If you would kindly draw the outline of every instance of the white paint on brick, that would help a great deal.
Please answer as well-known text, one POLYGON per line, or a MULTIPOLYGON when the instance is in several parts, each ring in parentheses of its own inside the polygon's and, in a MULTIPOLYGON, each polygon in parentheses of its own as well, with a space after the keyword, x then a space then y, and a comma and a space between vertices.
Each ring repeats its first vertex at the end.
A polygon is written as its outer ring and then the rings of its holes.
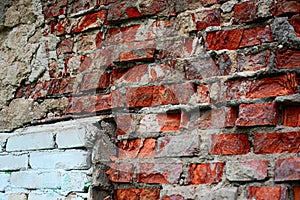
POLYGON ((27 200, 27 195, 24 193, 12 193, 7 195, 7 200, 27 200))
POLYGON ((47 189, 45 188, 52 189, 56 189, 61 188, 61 176, 62 172, 60 171, 20 171, 18 172, 13 172, 11 175, 11 186, 14 187, 20 188, 35 189, 47 189))
POLYGON ((63 169, 67 170, 76 169, 88 169, 90 166, 90 153, 86 151, 80 150, 68 150, 70 151, 56 152, 58 151, 50 152, 34 152, 30 154, 30 165, 32 169, 63 169))
POLYGON ((84 147, 86 143, 85 136, 86 132, 84 128, 82 127, 71 127, 71 128, 60 130, 57 132, 56 141, 58 148, 69 148, 80 147, 84 147))
POLYGON ((91 180, 91 179, 92 178, 87 176, 87 172, 77 171, 71 171, 63 174, 62 184, 62 188, 61 188, 63 192, 74 191, 79 192, 83 192, 85 184, 91 180))
POLYGON ((56 193, 52 192, 41 192, 39 193, 35 192, 31 192, 33 193, 29 193, 28 198, 28 200, 61 200, 59 199, 63 200, 64 198, 64 196, 62 196, 56 193))
POLYGON ((6 187, 9 185, 10 176, 9 174, 1 173, 0 174, 0 192, 4 192, 6 187))
POLYGON ((28 165, 28 155, 22 155, 18 156, 12 155, 0 155, 0 171, 10 171, 23 169, 27 169, 28 165))
POLYGON ((15 135, 9 138, 8 139, 6 149, 8 151, 18 151, 31 150, 50 149, 54 148, 55 143, 54 140, 54 133, 50 132, 43 132, 39 133, 33 133, 22 135, 15 135))

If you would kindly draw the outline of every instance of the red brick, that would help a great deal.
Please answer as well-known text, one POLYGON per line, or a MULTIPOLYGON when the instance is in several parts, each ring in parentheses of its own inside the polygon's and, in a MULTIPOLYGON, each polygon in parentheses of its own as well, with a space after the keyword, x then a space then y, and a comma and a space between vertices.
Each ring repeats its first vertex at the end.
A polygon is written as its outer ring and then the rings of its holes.
POLYGON ((239 114, 236 123, 237 126, 249 126, 270 125, 276 125, 278 124, 279 116, 278 108, 276 103, 270 102, 271 103, 255 104, 241 104, 239 107, 239 114))
POLYGON ((131 108, 138 107, 146 107, 159 105, 176 104, 183 104, 188 103, 191 97, 194 93, 194 89, 192 85, 190 84, 179 84, 175 85, 170 85, 154 86, 150 86, 135 88, 131 88, 127 89, 126 94, 126 103, 127 107, 131 108))
POLYGON ((197 88, 197 103, 210 103, 210 94, 209 87, 206 85, 198 85, 197 88))
POLYGON ((271 9, 271 13, 276 16, 289 14, 298 13, 300 12, 300 2, 296 0, 276 0, 278 1, 273 1, 272 7, 271 9))
POLYGON ((233 127, 235 124, 236 117, 236 112, 233 108, 227 107, 221 107, 223 108, 218 108, 210 110, 202 111, 200 112, 200 116, 198 120, 196 122, 199 129, 218 128, 229 127, 233 127))
POLYGON ((211 142, 210 153, 212 154, 225 155, 237 155, 246 154, 250 152, 250 143, 248 139, 248 135, 246 134, 212 134, 211 137, 211 142))
POLYGON ((233 22, 236 24, 240 23, 249 22, 253 21, 257 19, 256 14, 257 14, 257 10, 256 1, 251 0, 249 1, 239 3, 234 6, 234 15, 233 22))
POLYGON ((69 38, 62 40, 57 46, 57 54, 58 56, 63 54, 72 53, 73 53, 73 51, 74 43, 73 38, 69 38))
POLYGON ((206 28, 206 27, 213 26, 220 26, 221 21, 220 23, 221 14, 220 9, 214 9, 210 10, 205 10, 200 12, 194 13, 192 14, 192 18, 194 22, 196 25, 196 29, 198 30, 202 30, 206 28))
POLYGON ((43 98, 47 96, 49 89, 52 83, 51 81, 46 81, 44 82, 40 82, 36 84, 33 88, 30 87, 29 89, 27 86, 27 91, 25 91, 26 93, 25 92, 25 97, 29 97, 29 96, 34 99, 41 98, 43 98))
POLYGON ((267 27, 258 27, 246 29, 242 29, 226 30, 211 32, 207 33, 207 37, 206 40, 208 47, 209 50, 216 50, 227 49, 232 50, 237 49, 243 47, 256 45, 261 44, 265 42, 271 42, 272 40, 271 31, 269 26, 265 26, 267 27))
POLYGON ((69 28, 70 29, 71 22, 70 21, 68 18, 65 18, 59 21, 58 22, 55 27, 55 34, 59 36, 69 33, 70 32, 69 28))
POLYGON ((163 132, 176 131, 180 129, 181 118, 181 114, 179 113, 169 113, 165 114, 150 114, 146 115, 140 120, 138 132, 141 134, 143 134, 149 132, 163 132))
POLYGON ((119 0, 97 0, 97 5, 107 5, 118 1, 119 0))
POLYGON ((148 138, 150 139, 140 139, 128 140, 124 140, 120 141, 119 148, 119 152, 118 156, 120 159, 137 158, 153 158, 153 152, 155 148, 156 142, 156 140, 154 139, 148 138))
POLYGON ((132 8, 128 8, 126 9, 126 13, 128 17, 129 18, 136 18, 142 16, 138 9, 134 7, 130 7, 132 8))
POLYGON ((255 54, 250 54, 246 55, 242 54, 238 54, 237 58, 238 72, 247 71, 256 71, 258 70, 267 68, 269 66, 270 58, 271 54, 269 50, 268 50, 255 54))
POLYGON ((54 3, 47 6, 45 12, 45 18, 47 19, 61 15, 62 15, 66 14, 67 2, 67 0, 56 0, 58 1, 54 3))
POLYGON ((273 40, 272 38, 270 26, 265 26, 267 27, 256 27, 254 28, 244 29, 243 34, 242 40, 240 42, 239 46, 240 48, 243 47, 251 46, 261 44, 267 42, 272 42, 273 40))
POLYGON ((128 68, 122 68, 114 69, 112 72, 111 77, 111 81, 113 85, 121 85, 129 83, 140 83, 144 81, 148 82, 148 65, 146 64, 142 64, 144 65, 138 65, 128 68))
POLYGON ((106 45, 110 45, 126 43, 131 42, 137 41, 141 40, 138 38, 141 36, 137 35, 137 34, 141 26, 139 23, 138 25, 134 25, 126 27, 118 28, 110 28, 107 30, 105 43, 106 45))
POLYGON ((119 54, 119 61, 122 62, 130 62, 142 60, 153 60, 154 58, 155 48, 143 48, 139 49, 134 49, 127 52, 123 52, 119 54))
POLYGON ((295 199, 300 199, 300 186, 294 186, 294 199, 297 200, 295 199))
POLYGON ((270 187, 254 186, 250 186, 247 191, 246 195, 248 200, 252 199, 261 200, 287 200, 287 192, 285 187, 270 187))
POLYGON ((299 36, 300 38, 300 14, 299 14, 292 16, 289 20, 289 22, 293 27, 298 38, 299 36))
POLYGON ((288 107, 285 107, 283 111, 283 125, 286 126, 291 126, 293 127, 300 126, 300 107, 292 106, 288 107))
POLYGON ((189 167, 188 182, 186 183, 191 184, 209 184, 221 182, 223 174, 223 170, 225 165, 224 163, 219 162, 217 163, 211 163, 195 164, 191 164, 189 167))
POLYGON ((115 21, 127 19, 126 13, 127 3, 125 2, 119 2, 121 3, 114 4, 109 7, 108 14, 108 20, 111 21, 115 21))
POLYGON ((175 184, 179 182, 180 175, 182 172, 182 163, 166 163, 156 162, 154 163, 139 163, 139 169, 137 173, 137 182, 148 183, 171 184, 175 184))
POLYGON ((117 128, 116 132, 116 136, 122 135, 129 134, 135 131, 135 126, 133 118, 133 115, 125 115, 121 116, 117 116, 116 118, 117 128))
MULTIPOLYGON (((300 157, 297 157, 293 158, 286 158, 278 159, 275 165, 275 181, 289 181, 300 180, 300 157)), ((298 144, 298 148, 299 150, 299 146, 298 144)))
POLYGON ((292 74, 288 74, 275 76, 276 77, 268 77, 260 78, 255 80, 245 79, 234 81, 229 81, 224 84, 226 91, 226 100, 241 99, 249 99, 260 98, 273 97, 298 93, 297 75, 293 73, 292 74))
POLYGON ((107 11, 105 10, 100 10, 99 12, 87 14, 82 17, 78 19, 74 27, 73 27, 71 32, 73 33, 77 33, 85 31, 89 29, 102 27, 102 25, 107 23, 107 11))
POLYGON ((96 49, 96 35, 94 34, 82 34, 84 35, 80 35, 77 40, 77 49, 76 47, 77 52, 84 52, 94 50, 96 49))
POLYGON ((218 0, 201 0, 201 1, 204 6, 208 6, 214 4, 216 4, 220 1, 218 0))
POLYGON ((292 50, 280 50, 276 52, 276 67, 279 68, 284 68, 288 69, 293 68, 300 68, 300 51, 292 50))
POLYGON ((254 136, 254 153, 259 154, 263 154, 284 153, 298 153, 300 150, 300 132, 296 130, 296 132, 272 133, 256 133, 254 136))
POLYGON ((125 164, 116 163, 112 163, 111 162, 109 171, 106 172, 109 176, 110 181, 114 182, 125 183, 132 183, 134 170, 133 164, 129 164, 125 163, 125 164))
POLYGON ((239 48, 239 46, 243 36, 243 30, 241 29, 237 29, 233 30, 221 31, 211 32, 207 33, 207 37, 206 40, 208 47, 209 50, 217 50, 226 49, 233 50, 239 48))
POLYGON ((118 107, 122 106, 120 105, 122 101, 121 96, 116 93, 111 93, 109 94, 105 94, 89 96, 75 97, 73 97, 69 98, 69 104, 67 110, 67 114, 74 113, 86 113, 97 112, 107 110, 118 107))
POLYGON ((149 188, 131 188, 127 189, 119 189, 115 191, 115 199, 120 200, 159 200, 160 198, 160 191, 159 189, 149 188))
POLYGON ((163 200, 185 200, 183 196, 178 194, 177 195, 173 194, 175 195, 165 196, 161 199, 163 200))
POLYGON ((103 72, 94 72, 86 74, 83 77, 83 81, 80 90, 83 91, 88 90, 105 89, 109 86, 110 82, 110 78, 108 73, 105 71, 103 72))
POLYGON ((74 84, 76 80, 74 79, 76 78, 67 78, 63 79, 55 79, 51 80, 51 85, 50 83, 49 89, 47 94, 50 95, 68 94, 70 94, 76 91, 75 84, 74 84))

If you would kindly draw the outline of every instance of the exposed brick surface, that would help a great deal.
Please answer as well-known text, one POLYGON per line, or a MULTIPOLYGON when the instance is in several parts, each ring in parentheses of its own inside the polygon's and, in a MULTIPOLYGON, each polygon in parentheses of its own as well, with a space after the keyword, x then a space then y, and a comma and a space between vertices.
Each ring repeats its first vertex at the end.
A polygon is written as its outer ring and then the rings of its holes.
POLYGON ((256 133, 254 136, 254 152, 258 154, 262 154, 283 153, 297 153, 299 152, 300 142, 300 132, 296 130, 296 132, 272 133, 256 133))
POLYGON ((292 13, 299 13, 300 11, 300 3, 298 1, 294 0, 290 0, 286 1, 284 0, 280 0, 276 2, 273 2, 271 11, 273 15, 277 16, 282 15, 284 15, 292 13))
POLYGON ((256 19, 257 9, 256 5, 256 1, 245 1, 247 2, 242 2, 235 5, 234 8, 234 23, 241 23, 248 22, 252 21, 256 19))
POLYGON ((276 200, 287 199, 287 193, 286 188, 282 187, 263 187, 255 186, 251 186, 248 188, 247 195, 247 199, 266 200, 276 200))
POLYGON ((268 125, 276 125, 278 122, 279 116, 278 109, 276 103, 265 103, 263 104, 241 104, 239 108, 239 114, 236 123, 237 126, 249 126, 268 125))
POLYGON ((134 170, 134 168, 132 164, 122 164, 112 163, 110 166, 110 170, 105 173, 109 175, 109 177, 110 181, 115 182, 132 182, 134 170))
POLYGON ((300 107, 292 106, 288 107, 285 107, 283 111, 283 125, 286 126, 291 126, 293 127, 300 126, 300 107))
POLYGON ((298 157, 294 157, 296 158, 287 158, 279 159, 276 161, 275 168, 275 181, 285 181, 300 180, 300 171, 299 173, 300 165, 300 158, 298 157))
POLYGON ((300 58, 300 53, 299 51, 291 50, 284 50, 280 51, 280 50, 276 52, 276 66, 279 68, 299 68, 300 66, 300 61, 299 56, 300 58))
POLYGON ((159 200, 160 196, 160 190, 158 189, 139 188, 129 188, 127 189, 119 189, 117 190, 115 195, 116 199, 121 200, 159 200))
POLYGON ((189 167, 189 178, 191 180, 187 183, 192 184, 206 184, 217 183, 221 181, 222 179, 223 173, 224 163, 205 163, 203 164, 191 164, 189 167))
POLYGON ((220 24, 220 20, 221 14, 219 9, 214 9, 212 10, 206 10, 201 12, 193 13, 192 16, 193 21, 196 23, 196 29, 199 30, 205 29, 206 27, 213 26, 219 26, 220 24))
POLYGON ((247 134, 214 134, 212 135, 211 136, 211 142, 210 153, 213 154, 220 154, 220 155, 224 154, 229 155, 233 155, 238 154, 236 155, 242 154, 246 154, 250 152, 250 145, 247 134))

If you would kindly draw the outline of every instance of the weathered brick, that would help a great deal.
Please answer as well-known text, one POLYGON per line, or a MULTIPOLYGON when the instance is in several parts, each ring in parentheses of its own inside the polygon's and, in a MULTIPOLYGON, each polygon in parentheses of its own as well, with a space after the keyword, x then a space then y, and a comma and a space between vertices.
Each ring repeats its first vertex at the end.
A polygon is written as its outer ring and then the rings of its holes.
POLYGON ((116 131, 116 136, 129 134, 133 132, 135 132, 136 127, 134 122, 133 115, 124 115, 120 116, 117 116, 116 119, 117 128, 116 131))
POLYGON ((300 66, 300 51, 292 50, 278 50, 276 53, 276 67, 279 68, 284 68, 288 69, 293 68, 299 68, 300 66))
POLYGON ((270 102, 271 103, 255 104, 241 104, 239 107, 239 114, 236 123, 237 126, 249 126, 270 125, 276 125, 278 124, 279 116, 277 105, 276 103, 270 102))
MULTIPOLYGON (((279 159, 276 161, 275 168, 275 181, 285 181, 300 180, 300 157, 296 157, 294 158, 285 158, 279 159)), ((299 147, 298 148, 299 150, 299 147)))
POLYGON ((143 28, 140 23, 139 25, 134 25, 126 27, 116 28, 111 28, 107 30, 105 42, 106 45, 112 45, 126 43, 138 41, 142 40, 141 39, 139 35, 140 33, 141 35, 141 30, 139 29, 143 28))
POLYGON ((246 192, 247 199, 266 200, 287 200, 287 189, 284 187, 270 187, 254 186, 250 186, 246 192))
POLYGON ((73 49, 74 45, 73 38, 66 38, 68 39, 63 39, 57 46, 57 54, 58 56, 63 54, 72 53, 73 53, 73 49))
POLYGON ((61 191, 65 193, 67 192, 67 193, 71 191, 84 192, 85 190, 86 184, 91 181, 91 177, 88 176, 88 172, 86 171, 66 171, 62 173, 61 182, 62 182, 61 187, 61 191))
POLYGON ((83 81, 80 89, 81 91, 92 90, 101 89, 105 89, 109 86, 110 82, 110 75, 105 71, 95 71, 97 72, 92 72, 84 75, 83 77, 83 81))
POLYGON ((159 189, 149 188, 129 188, 127 189, 120 189, 116 190, 115 197, 116 199, 121 200, 159 200, 160 198, 160 191, 159 189))
POLYGON ((28 155, 22 155, 18 156, 10 155, 1 155, 0 158, 0 171, 13 171, 22 169, 23 170, 28 168, 28 155))
POLYGON ((68 6, 68 14, 71 14, 86 10, 87 10, 97 5, 98 0, 75 0, 70 4, 70 1, 69 4, 70 6, 68 6))
POLYGON ((69 104, 67 109, 66 114, 75 113, 86 113, 102 111, 122 106, 122 96, 117 92, 113 92, 109 94, 99 95, 88 96, 76 97, 69 98, 69 104))
POLYGON ((241 99, 251 99, 258 98, 273 97, 293 94, 298 93, 297 75, 293 73, 288 74, 280 75, 273 77, 267 77, 261 78, 254 80, 247 79, 243 79, 235 81, 231 81, 225 82, 224 86, 225 98, 226 100, 241 99))
POLYGON ((172 184, 175 184, 179 182, 180 175, 182 172, 182 163, 173 163, 163 162, 148 163, 144 162, 146 163, 139 163, 138 167, 137 176, 137 182, 148 183, 172 184))
POLYGON ((180 129, 181 115, 180 113, 169 113, 165 114, 153 114, 147 115, 142 118, 140 122, 140 126, 139 127, 138 132, 142 134, 144 133, 151 132, 161 132, 176 131, 180 129))
POLYGON ((278 1, 273 1, 272 7, 271 9, 271 13, 276 16, 284 15, 288 14, 299 13, 300 11, 300 5, 299 1, 295 0, 276 0, 278 1))
POLYGON ((112 72, 111 77, 111 81, 112 85, 122 85, 130 83, 148 83, 149 78, 148 69, 148 65, 146 64, 142 64, 144 65, 136 65, 132 67, 128 68, 124 68, 114 69, 112 72))
POLYGON ((234 8, 234 15, 233 22, 236 24, 240 23, 249 22, 253 21, 257 19, 256 14, 257 14, 257 10, 256 1, 245 1, 247 2, 242 2, 235 5, 234 8))
POLYGON ((211 137, 211 142, 210 153, 213 154, 218 154, 223 155, 221 154, 231 155, 235 155, 246 154, 250 152, 250 143, 248 139, 248 135, 246 134, 212 134, 211 137))
POLYGON ((283 125, 286 126, 294 126, 292 127, 300 126, 300 107, 292 106, 287 106, 289 107, 284 107, 283 112, 283 125))
POLYGON ((258 27, 246 29, 242 29, 226 30, 212 32, 208 32, 206 40, 208 47, 209 50, 216 50, 227 49, 232 50, 248 46, 251 46, 261 44, 266 42, 270 42, 273 40, 271 35, 271 31, 269 26, 265 26, 267 27, 258 27))
POLYGON ((45 14, 45 18, 47 19, 61 15, 62 15, 66 14, 67 8, 66 10, 67 6, 67 0, 57 0, 56 2, 51 4, 46 7, 45 14))
POLYGON ((77 19, 76 23, 72 28, 71 33, 77 33, 85 31, 91 29, 98 28, 107 23, 107 11, 105 10, 100 10, 99 12, 87 14, 82 17, 78 19, 77 19))
POLYGON ((198 30, 202 30, 206 28, 206 27, 213 26, 220 26, 220 22, 221 16, 220 9, 214 9, 210 10, 205 10, 200 12, 192 13, 192 16, 191 14, 194 23, 196 24, 196 29, 198 30))
POLYGON ((141 60, 153 60, 154 58, 155 48, 151 47, 147 47, 147 46, 139 48, 135 48, 140 45, 138 44, 130 44, 127 46, 129 50, 125 50, 125 52, 121 52, 119 55, 119 61, 122 62, 131 62, 141 60))
POLYGON ((110 181, 114 182, 131 183, 133 179, 134 168, 133 164, 123 163, 111 163, 109 171, 106 172, 109 176, 110 181))
POLYGON ((194 89, 192 85, 190 84, 177 84, 173 85, 151 86, 132 88, 127 89, 126 94, 126 101, 127 107, 131 108, 138 107, 147 107, 159 105, 176 104, 181 104, 188 103, 194 93, 194 89))
POLYGON ((234 162, 230 162, 230 161, 226 163, 226 178, 230 181, 247 181, 262 180, 266 179, 267 175, 268 165, 268 161, 258 161, 254 160, 254 161, 234 162))
POLYGON ((197 103, 210 103, 210 97, 209 92, 210 94, 209 87, 206 85, 198 85, 197 88, 197 103))
POLYGON ((297 36, 298 37, 300 37, 300 14, 295 14, 297 15, 293 15, 289 20, 289 23, 293 26, 295 33, 297 36))
POLYGON ((219 162, 217 163, 211 163, 195 164, 191 164, 189 167, 188 181, 186 182, 189 184, 206 184, 217 183, 221 181, 222 179, 223 173, 223 169, 225 165, 224 163, 219 162))
POLYGON ((296 132, 272 133, 256 133, 254 136, 254 152, 258 154, 263 154, 284 153, 298 153, 300 148, 300 132, 296 130, 296 132))
POLYGON ((199 136, 195 135, 183 135, 179 136, 170 136, 158 138, 154 154, 155 157, 179 157, 190 156, 199 154, 200 143, 200 139, 199 136))
POLYGON ((67 170, 76 169, 88 169, 90 166, 90 155, 88 152, 80 150, 68 150, 70 151, 58 152, 34 152, 30 154, 30 165, 32 169, 63 169, 67 170))
POLYGON ((61 199, 59 198, 63 199, 65 197, 54 192, 43 192, 45 193, 39 192, 30 192, 28 195, 28 200, 46 200, 61 199))
POLYGON ((118 147, 119 153, 118 151, 118 156, 120 159, 137 158, 152 158, 153 156, 153 152, 155 148, 156 142, 156 140, 151 138, 147 138, 149 139, 140 139, 128 140, 124 140, 120 141, 119 148, 118 147))
POLYGON ((269 50, 268 50, 255 54, 250 54, 246 55, 242 54, 238 54, 237 59, 237 70, 238 72, 247 71, 256 71, 262 69, 266 69, 264 68, 268 67, 270 61, 270 57, 271 55, 269 50))

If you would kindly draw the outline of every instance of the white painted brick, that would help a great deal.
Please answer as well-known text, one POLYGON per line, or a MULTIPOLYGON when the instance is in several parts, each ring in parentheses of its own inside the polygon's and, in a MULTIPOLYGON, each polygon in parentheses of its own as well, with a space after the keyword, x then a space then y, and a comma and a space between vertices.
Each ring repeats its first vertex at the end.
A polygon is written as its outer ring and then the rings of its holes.
POLYGON ((33 189, 44 189, 42 188, 54 189, 61 188, 61 176, 62 172, 60 171, 20 171, 18 172, 14 172, 11 174, 11 178, 10 182, 12 187, 22 188, 33 189))
POLYGON ((58 148, 68 148, 81 147, 85 147, 86 142, 86 138, 85 136, 86 132, 84 128, 84 127, 72 127, 67 129, 58 131, 57 134, 56 138, 56 142, 58 146, 58 148))
POLYGON ((9 138, 8 139, 6 147, 7 152, 8 151, 14 151, 31 150, 46 149, 50 149, 54 148, 55 143, 54 138, 54 133, 48 132, 43 132, 39 133, 33 133, 22 135, 15 135, 9 138))
POLYGON ((74 169, 87 169, 89 168, 91 163, 90 158, 90 153, 86 151, 80 150, 68 150, 70 151, 58 152, 34 152, 30 154, 30 164, 31 168, 36 169, 63 169, 67 170, 74 169))
POLYGON ((0 171, 9 171, 14 170, 27 169, 28 165, 28 155, 22 155, 18 156, 12 155, 0 155, 0 171))
POLYGON ((61 200, 59 199, 63 200, 64 198, 64 196, 62 196, 56 193, 52 192, 45 192, 41 193, 29 193, 28 198, 28 200, 61 200))
POLYGON ((91 179, 92 178, 87 176, 87 172, 74 171, 70 171, 63 174, 62 184, 62 188, 61 188, 63 192, 74 191, 78 192, 82 192, 84 191, 84 187, 87 182, 91 180, 91 179))
POLYGON ((0 192, 4 192, 6 187, 9 185, 10 175, 11 174, 0 173, 0 192))
POLYGON ((1 193, 0 194, 0 200, 8 200, 7 194, 1 193))

